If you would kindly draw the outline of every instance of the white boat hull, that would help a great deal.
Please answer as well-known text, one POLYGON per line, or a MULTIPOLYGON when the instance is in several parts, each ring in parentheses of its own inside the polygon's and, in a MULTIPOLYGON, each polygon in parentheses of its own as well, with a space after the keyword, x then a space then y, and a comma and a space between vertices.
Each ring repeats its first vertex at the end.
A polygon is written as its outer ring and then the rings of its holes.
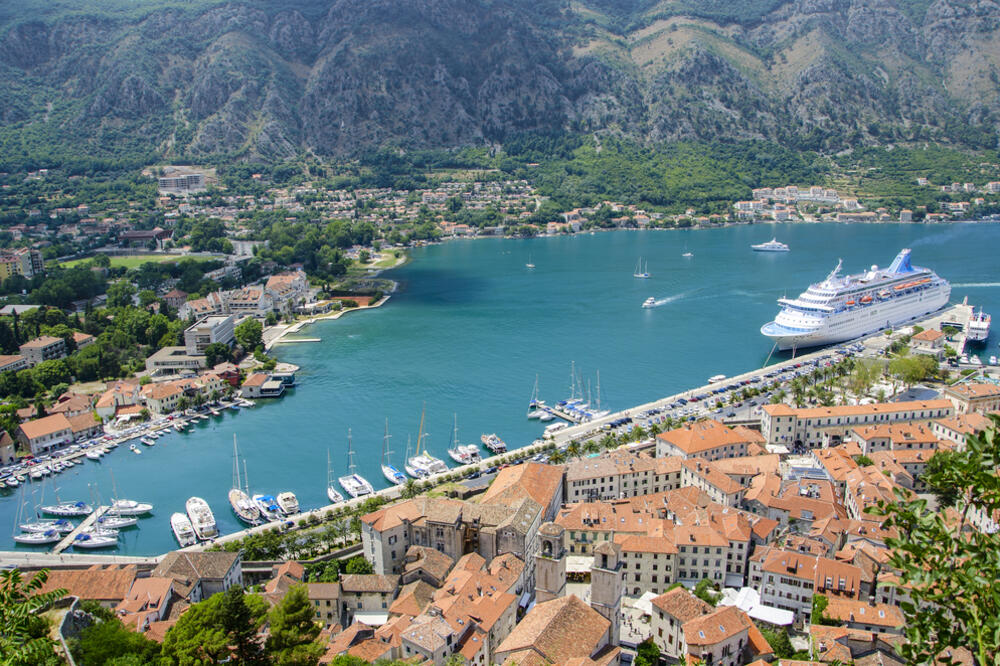
POLYGON ((780 350, 800 349, 843 342, 874 333, 882 329, 895 327, 936 311, 947 305, 950 294, 950 286, 943 285, 938 287, 895 298, 890 301, 876 301, 870 305, 856 307, 815 319, 815 327, 799 330, 784 326, 776 320, 764 325, 761 329, 762 334, 772 339, 780 350))

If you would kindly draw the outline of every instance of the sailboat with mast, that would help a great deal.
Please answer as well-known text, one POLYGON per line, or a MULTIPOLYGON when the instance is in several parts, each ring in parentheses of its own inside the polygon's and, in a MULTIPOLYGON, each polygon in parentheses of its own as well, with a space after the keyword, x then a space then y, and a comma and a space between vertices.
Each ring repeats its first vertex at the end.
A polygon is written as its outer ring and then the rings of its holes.
POLYGON ((374 494, 374 489, 371 483, 356 473, 356 466, 354 462, 354 454, 352 444, 351 430, 349 428, 348 435, 348 446, 349 474, 338 479, 340 486, 354 498, 374 494))
POLYGON ((648 271, 648 260, 644 267, 642 257, 640 257, 637 263, 633 276, 634 278, 643 279, 647 279, 651 276, 648 271))
POLYGON ((540 418, 548 412, 545 409, 545 402, 538 397, 538 375, 536 375, 531 398, 529 404, 527 418, 532 419, 540 418))
POLYGON ((128 499, 120 498, 117 491, 113 470, 112 469, 111 474, 113 493, 112 502, 106 513, 107 516, 140 516, 152 512, 153 508, 153 504, 128 499))
POLYGON ((328 447, 327 456, 328 460, 327 469, 327 495, 330 502, 334 504, 340 503, 345 500, 344 496, 337 490, 333 483, 333 476, 332 467, 329 448, 328 447))
POLYGON ((466 445, 461 445, 459 442, 457 420, 457 414, 455 414, 454 421, 454 427, 451 446, 448 449, 449 456, 460 465, 474 464, 481 462, 481 459, 478 447, 474 444, 466 445))
POLYGON ((381 469, 384 476, 389 483, 395 485, 400 485, 406 483, 406 476, 391 464, 390 459, 391 452, 388 449, 388 441, 390 437, 388 430, 388 419, 385 420, 385 432, 383 442, 381 469))
MULTIPOLYGON (((20 502, 19 502, 15 524, 15 529, 12 535, 13 540, 17 543, 28 545, 42 545, 56 543, 62 539, 61 533, 53 527, 42 529, 38 523, 28 523, 32 528, 26 530, 19 534, 16 530, 22 519, 25 502, 25 490, 22 485, 20 502)), ((24 529, 24 524, 20 527, 24 529)))
POLYGON ((242 481, 240 475, 240 462, 236 435, 234 432, 233 475, 233 484, 228 493, 228 498, 233 512, 240 520, 249 525, 257 525, 260 521, 260 511, 249 495, 249 487, 244 468, 244 476, 242 481), (246 484, 245 488, 242 483, 246 484))
POLYGON ((408 434, 408 438, 404 462, 404 469, 409 476, 415 479, 421 479, 427 476, 427 473, 423 470, 414 466, 409 462, 411 458, 411 444, 410 437, 408 434))
POLYGON ((425 415, 425 408, 422 412, 415 455, 407 460, 408 464, 413 466, 414 468, 424 470, 427 475, 431 475, 448 471, 448 466, 441 460, 433 456, 426 450, 425 444, 422 449, 423 441, 427 434, 423 432, 423 427, 425 415))

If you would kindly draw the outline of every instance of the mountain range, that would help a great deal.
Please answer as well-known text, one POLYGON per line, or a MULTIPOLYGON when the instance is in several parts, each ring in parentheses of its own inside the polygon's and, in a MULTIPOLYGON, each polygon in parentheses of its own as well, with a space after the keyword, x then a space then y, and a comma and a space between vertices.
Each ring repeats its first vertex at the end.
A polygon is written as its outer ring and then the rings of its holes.
POLYGON ((973 148, 996 147, 1000 122, 1000 1, 988 0, 256 0, 220 3, 213 0, 7 0, 0 12, 0 149, 25 153, 56 145, 97 156, 142 144, 164 158, 226 156, 279 159, 306 152, 343 157, 380 146, 441 148, 498 143, 522 133, 610 133, 643 141, 764 139, 790 146, 831 152, 857 145, 932 141, 973 148))

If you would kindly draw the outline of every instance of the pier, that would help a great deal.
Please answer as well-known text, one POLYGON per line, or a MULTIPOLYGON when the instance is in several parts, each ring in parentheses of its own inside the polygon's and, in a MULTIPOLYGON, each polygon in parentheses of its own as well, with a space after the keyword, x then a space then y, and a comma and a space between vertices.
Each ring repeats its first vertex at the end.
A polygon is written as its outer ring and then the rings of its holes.
POLYGON ((272 344, 304 343, 317 343, 323 340, 320 338, 282 338, 277 340, 272 344))
POLYGON ((104 505, 100 506, 83 520, 79 526, 78 526, 53 548, 52 553, 59 554, 71 546, 77 536, 87 529, 88 529, 111 507, 104 505))

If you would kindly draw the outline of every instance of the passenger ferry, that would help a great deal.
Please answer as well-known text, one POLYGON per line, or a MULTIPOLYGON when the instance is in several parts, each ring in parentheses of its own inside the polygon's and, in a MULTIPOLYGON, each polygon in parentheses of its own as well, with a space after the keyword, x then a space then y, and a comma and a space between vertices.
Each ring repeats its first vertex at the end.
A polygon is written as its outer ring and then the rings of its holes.
POLYGON ((911 249, 903 249, 886 270, 872 265, 869 271, 840 277, 841 261, 823 282, 813 284, 796 299, 781 298, 778 302, 782 307, 775 320, 761 327, 762 334, 772 339, 780 350, 803 348, 840 342, 896 326, 941 309, 947 304, 951 291, 950 284, 929 269, 910 265, 911 249))
POLYGON ((974 313, 967 326, 966 333, 966 342, 986 342, 990 332, 991 316, 983 312, 981 308, 978 313, 974 313))

